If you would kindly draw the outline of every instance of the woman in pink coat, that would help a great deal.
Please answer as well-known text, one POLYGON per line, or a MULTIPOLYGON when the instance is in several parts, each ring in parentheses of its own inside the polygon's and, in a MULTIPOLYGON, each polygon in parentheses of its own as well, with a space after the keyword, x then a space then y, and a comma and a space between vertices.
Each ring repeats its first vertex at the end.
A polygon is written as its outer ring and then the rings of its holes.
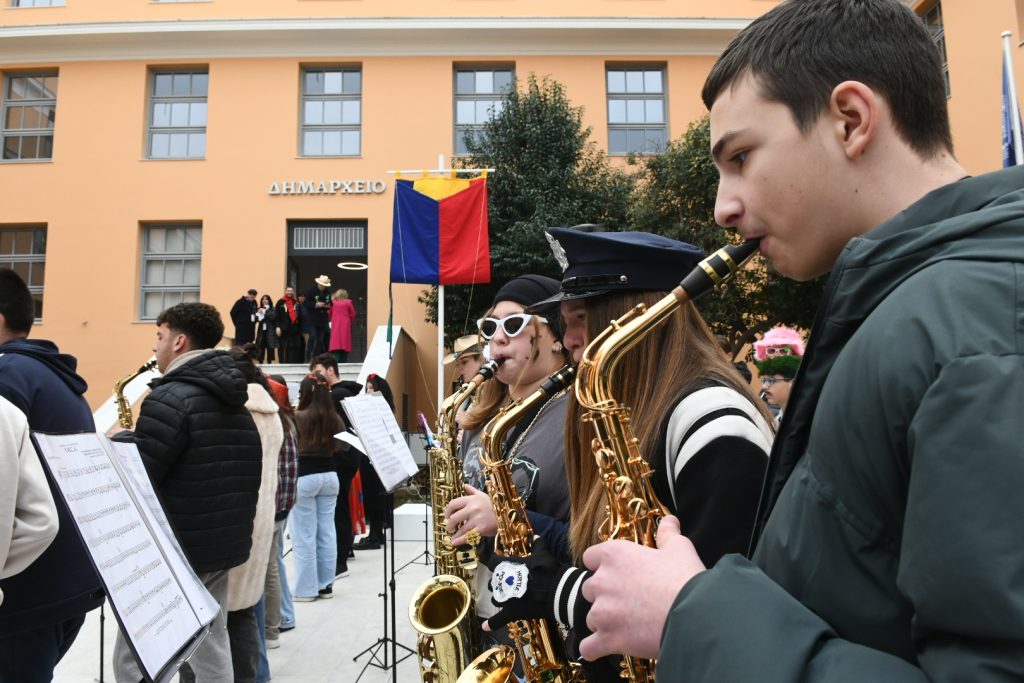
POLYGON ((345 289, 339 289, 333 293, 330 322, 331 326, 329 350, 338 363, 345 363, 352 348, 352 324, 356 316, 355 308, 345 289))

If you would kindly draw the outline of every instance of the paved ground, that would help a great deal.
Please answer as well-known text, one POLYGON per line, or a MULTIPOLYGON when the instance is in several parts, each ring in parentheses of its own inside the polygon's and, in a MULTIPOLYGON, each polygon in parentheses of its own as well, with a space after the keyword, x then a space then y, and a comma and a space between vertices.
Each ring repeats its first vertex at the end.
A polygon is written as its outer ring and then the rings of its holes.
MULTIPOLYGON (((284 683, 350 683, 356 680, 367 660, 366 654, 354 663, 353 656, 372 644, 383 634, 383 605, 378 595, 384 588, 382 551, 357 551, 357 559, 349 563, 350 575, 334 583, 334 599, 295 604, 297 628, 280 635, 281 647, 268 652, 273 680, 284 683)), ((93 683, 99 680, 99 609, 90 614, 74 645, 57 668, 54 683, 93 683)), ((415 590, 434 573, 432 564, 426 566, 422 558, 396 574, 397 642, 415 648, 415 635, 407 616, 410 597, 415 590)), ((395 672, 369 667, 360 680, 369 683, 381 683, 394 680, 411 683, 419 680, 418 664, 414 655, 398 664, 397 679, 392 678, 395 672)), ((114 682, 110 661, 117 624, 107 609, 104 654, 104 682, 114 682)), ((395 560, 399 567, 423 553, 423 540, 395 542, 395 560)), ((290 575, 294 578, 289 555, 287 559, 290 575)))

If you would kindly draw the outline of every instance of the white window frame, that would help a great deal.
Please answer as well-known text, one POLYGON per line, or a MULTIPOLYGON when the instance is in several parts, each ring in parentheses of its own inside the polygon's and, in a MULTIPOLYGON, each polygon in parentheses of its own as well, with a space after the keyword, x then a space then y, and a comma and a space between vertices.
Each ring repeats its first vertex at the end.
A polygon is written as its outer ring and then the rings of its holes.
POLYGON ((607 64, 605 69, 606 111, 608 126, 608 156, 627 156, 631 154, 655 154, 662 151, 669 141, 667 87, 667 68, 665 64, 607 64), (642 136, 642 146, 636 147, 629 139, 642 136), (661 140, 653 143, 647 135, 652 132, 657 133, 661 140), (614 140, 622 136, 626 137, 624 146, 613 144, 614 140), (661 121, 656 120, 659 108, 661 121))
POLYGON ((362 94, 363 73, 360 65, 342 66, 303 66, 300 71, 299 143, 299 156, 312 158, 335 157, 361 157, 363 148, 362 124, 363 117, 362 94), (310 77, 320 73, 321 77, 318 87, 310 88, 310 77))
MULTIPOLYGON (((141 226, 141 257, 140 280, 139 320, 155 320, 161 311, 177 303, 200 301, 200 291, 202 256, 202 225, 198 223, 146 223, 141 226), (155 245, 154 230, 182 230, 181 249, 170 251, 165 248, 161 249, 155 245), (167 266, 172 263, 180 264, 181 275, 180 282, 167 282, 167 266), (160 311, 147 311, 147 297, 149 295, 161 294, 160 311), (161 266, 161 276, 157 282, 149 282, 151 268, 155 268, 158 262, 161 266), (192 283, 187 281, 188 265, 195 263, 196 282, 192 283), (189 249, 190 240, 198 243, 195 248, 189 249)), ((166 232, 164 238, 166 245, 166 232)))
POLYGON ((10 253, 0 251, 0 268, 9 268, 16 271, 28 269, 27 277, 22 273, 18 273, 25 281, 36 305, 35 310, 35 322, 41 322, 41 312, 43 301, 46 258, 46 249, 47 229, 45 225, 29 224, 31 225, 6 225, 0 226, 0 248, 2 248, 5 233, 21 233, 28 232, 32 233, 30 240, 28 252, 16 252, 17 238, 13 239, 10 253), (37 278, 34 274, 41 267, 42 274, 37 278), (19 264, 24 267, 18 269, 19 264))
POLYGON ((59 73, 55 70, 26 72, 12 72, 3 74, 0 113, 0 156, 4 162, 35 162, 52 160, 57 102, 57 93, 49 89, 53 97, 27 97, 17 100, 11 99, 10 95, 14 79, 56 79, 59 86, 59 73), (25 110, 40 107, 52 107, 53 116, 48 127, 26 128, 6 128, 11 110, 25 110), (36 156, 29 158, 21 156, 25 138, 33 138, 37 140, 36 156), (18 157, 7 157, 7 145, 11 138, 18 138, 18 157), (39 156, 39 146, 44 138, 49 138, 49 156, 39 156))
POLYGON ((206 159, 208 109, 209 69, 203 66, 175 69, 151 69, 149 80, 147 117, 146 158, 154 160, 206 159), (169 76, 171 85, 171 94, 158 94, 158 90, 169 76), (184 153, 172 153, 173 146, 182 139, 185 145, 184 153), (188 92, 176 91, 181 80, 187 78, 188 92))
POLYGON ((455 64, 453 70, 453 156, 468 156, 468 150, 461 149, 466 133, 472 133, 477 136, 481 134, 487 121, 499 112, 511 88, 515 87, 516 79, 515 64, 480 65, 476 64, 455 64), (475 83, 472 92, 460 87, 460 74, 471 74, 475 83), (507 84, 503 86, 496 83, 498 73, 503 74, 500 80, 506 81, 504 74, 508 74, 507 84))

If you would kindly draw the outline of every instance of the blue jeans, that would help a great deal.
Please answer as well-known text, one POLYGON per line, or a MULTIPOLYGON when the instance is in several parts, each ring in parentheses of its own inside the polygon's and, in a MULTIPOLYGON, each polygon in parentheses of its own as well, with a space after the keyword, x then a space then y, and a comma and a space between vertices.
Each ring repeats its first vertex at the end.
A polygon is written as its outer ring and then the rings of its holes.
POLYGON ((265 683, 271 680, 268 658, 266 652, 266 645, 264 624, 265 618, 265 598, 261 598, 254 608, 255 617, 257 622, 259 643, 259 656, 258 667, 256 677, 256 683, 265 683))
POLYGON ((337 557, 336 534, 334 523, 334 514, 340 487, 337 473, 332 472, 303 475, 298 478, 296 502, 291 512, 292 535, 297 576, 293 592, 296 597, 317 597, 319 590, 333 583, 337 557))
POLYGON ((284 541, 287 528, 287 519, 278 536, 277 557, 280 586, 280 626, 286 627, 295 627, 295 618, 294 605, 291 592, 288 581, 284 558, 284 541))

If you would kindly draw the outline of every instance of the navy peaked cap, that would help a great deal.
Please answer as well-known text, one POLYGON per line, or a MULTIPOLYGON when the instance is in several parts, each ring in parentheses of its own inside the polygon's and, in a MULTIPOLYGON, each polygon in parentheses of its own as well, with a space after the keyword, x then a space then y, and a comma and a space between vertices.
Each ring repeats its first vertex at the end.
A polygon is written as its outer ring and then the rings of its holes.
POLYGON ((704 258, 704 252, 696 246, 651 233, 639 232, 583 232, 575 229, 554 227, 547 230, 546 235, 553 251, 563 270, 563 278, 559 294, 545 300, 542 305, 565 300, 581 299, 624 290, 671 291, 704 258))

